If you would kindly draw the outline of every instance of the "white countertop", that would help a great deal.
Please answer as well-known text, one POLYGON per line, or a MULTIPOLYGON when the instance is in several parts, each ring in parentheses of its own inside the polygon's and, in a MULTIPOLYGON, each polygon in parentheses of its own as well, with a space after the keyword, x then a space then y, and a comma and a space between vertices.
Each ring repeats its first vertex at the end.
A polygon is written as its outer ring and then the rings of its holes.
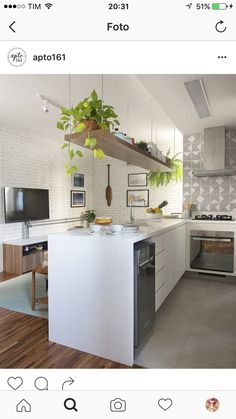
POLYGON ((30 237, 26 239, 22 239, 8 240, 3 242, 3 244, 19 245, 20 246, 31 245, 31 244, 43 242, 48 240, 48 235, 44 235, 42 236, 30 237))
POLYGON ((139 223, 139 231, 134 233, 122 233, 118 235, 113 235, 108 233, 94 234, 89 233, 89 229, 77 229, 65 232, 50 234, 49 237, 55 235, 59 237, 78 238, 88 238, 94 240, 128 240, 134 243, 154 236, 160 235, 172 229, 182 225, 186 224, 186 220, 182 219, 171 219, 166 220, 162 219, 160 220, 154 220, 148 222, 144 220, 141 225, 139 223))
MULTIPOLYGON (((33 237, 26 239, 21 239, 9 240, 2 242, 5 244, 9 244, 22 246, 45 241, 48 241, 48 237, 52 235, 73 237, 100 239, 121 240, 128 239, 134 242, 144 240, 155 235, 160 235, 172 229, 185 224, 198 225, 201 229, 205 227, 207 228, 210 226, 217 226, 217 229, 223 230, 223 226, 227 226, 227 231, 231 225, 233 230, 235 230, 236 224, 236 220, 232 221, 219 221, 201 220, 179 219, 157 219, 149 220, 145 219, 141 220, 138 220, 137 224, 139 224, 139 231, 135 233, 123 233, 119 235, 103 234, 89 234, 89 229, 76 229, 68 231, 57 233, 52 233, 48 235, 39 236, 33 237)), ((133 223, 136 224, 136 221, 133 223)))

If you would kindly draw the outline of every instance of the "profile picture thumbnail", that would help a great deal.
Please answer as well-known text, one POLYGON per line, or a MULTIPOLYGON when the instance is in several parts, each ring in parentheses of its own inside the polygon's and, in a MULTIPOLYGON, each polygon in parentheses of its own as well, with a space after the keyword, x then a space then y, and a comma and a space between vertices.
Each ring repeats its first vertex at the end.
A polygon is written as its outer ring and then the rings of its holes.
POLYGON ((205 405, 206 409, 210 412, 215 412, 219 409, 220 405, 219 400, 215 398, 209 398, 208 400, 207 398, 205 405))

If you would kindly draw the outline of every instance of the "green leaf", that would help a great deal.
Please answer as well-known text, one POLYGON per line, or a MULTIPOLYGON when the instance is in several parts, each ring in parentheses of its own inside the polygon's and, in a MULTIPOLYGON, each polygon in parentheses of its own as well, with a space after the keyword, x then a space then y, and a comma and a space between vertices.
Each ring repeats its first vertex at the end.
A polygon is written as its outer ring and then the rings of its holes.
POLYGON ((86 147, 90 147, 90 142, 91 144, 90 138, 87 137, 85 140, 84 146, 86 147))
POLYGON ((90 138, 90 147, 93 148, 97 145, 97 141, 96 138, 90 138))
POLYGON ((94 152, 94 156, 100 159, 101 160, 105 158, 105 154, 102 149, 95 149, 94 152))
POLYGON ((61 130, 64 130, 64 124, 61 122, 57 122, 57 128, 61 130))
POLYGON ((81 158, 83 157, 83 152, 82 154, 81 150, 77 150, 76 153, 77 156, 81 158))
POLYGON ((64 149, 68 147, 70 145, 68 143, 64 143, 61 148, 64 149))
POLYGON ((75 130, 77 133, 82 133, 83 132, 85 128, 85 124, 81 122, 81 123, 78 124, 75 130))
POLYGON ((105 131, 109 131, 109 123, 101 122, 100 124, 101 128, 105 130, 105 131))
POLYGON ((68 155, 71 160, 74 158, 75 154, 74 150, 73 149, 69 149, 71 150, 68 150, 68 155))
POLYGON ((93 90, 91 94, 91 97, 93 101, 96 101, 98 98, 97 94, 95 90, 93 90))
POLYGON ((70 110, 66 108, 62 107, 61 110, 62 115, 65 115, 70 116, 71 114, 70 110))

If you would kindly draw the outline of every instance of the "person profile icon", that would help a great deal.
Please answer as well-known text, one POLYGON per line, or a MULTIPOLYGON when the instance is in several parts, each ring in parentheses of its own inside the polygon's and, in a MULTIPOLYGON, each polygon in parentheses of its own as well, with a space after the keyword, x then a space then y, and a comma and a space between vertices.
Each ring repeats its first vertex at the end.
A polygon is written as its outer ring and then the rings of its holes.
POLYGON ((219 409, 220 405, 219 400, 215 398, 209 398, 208 400, 207 398, 205 405, 206 409, 210 412, 215 412, 219 409))

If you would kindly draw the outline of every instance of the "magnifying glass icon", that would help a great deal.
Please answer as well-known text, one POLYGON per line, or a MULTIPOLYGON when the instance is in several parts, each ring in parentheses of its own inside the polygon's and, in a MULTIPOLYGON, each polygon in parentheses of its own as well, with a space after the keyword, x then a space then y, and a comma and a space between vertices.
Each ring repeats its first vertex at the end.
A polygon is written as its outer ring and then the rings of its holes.
POLYGON ((77 412, 78 412, 77 408, 76 407, 76 403, 75 399, 71 398, 67 398, 66 400, 65 398, 64 405, 65 409, 69 410, 73 410, 77 412))

